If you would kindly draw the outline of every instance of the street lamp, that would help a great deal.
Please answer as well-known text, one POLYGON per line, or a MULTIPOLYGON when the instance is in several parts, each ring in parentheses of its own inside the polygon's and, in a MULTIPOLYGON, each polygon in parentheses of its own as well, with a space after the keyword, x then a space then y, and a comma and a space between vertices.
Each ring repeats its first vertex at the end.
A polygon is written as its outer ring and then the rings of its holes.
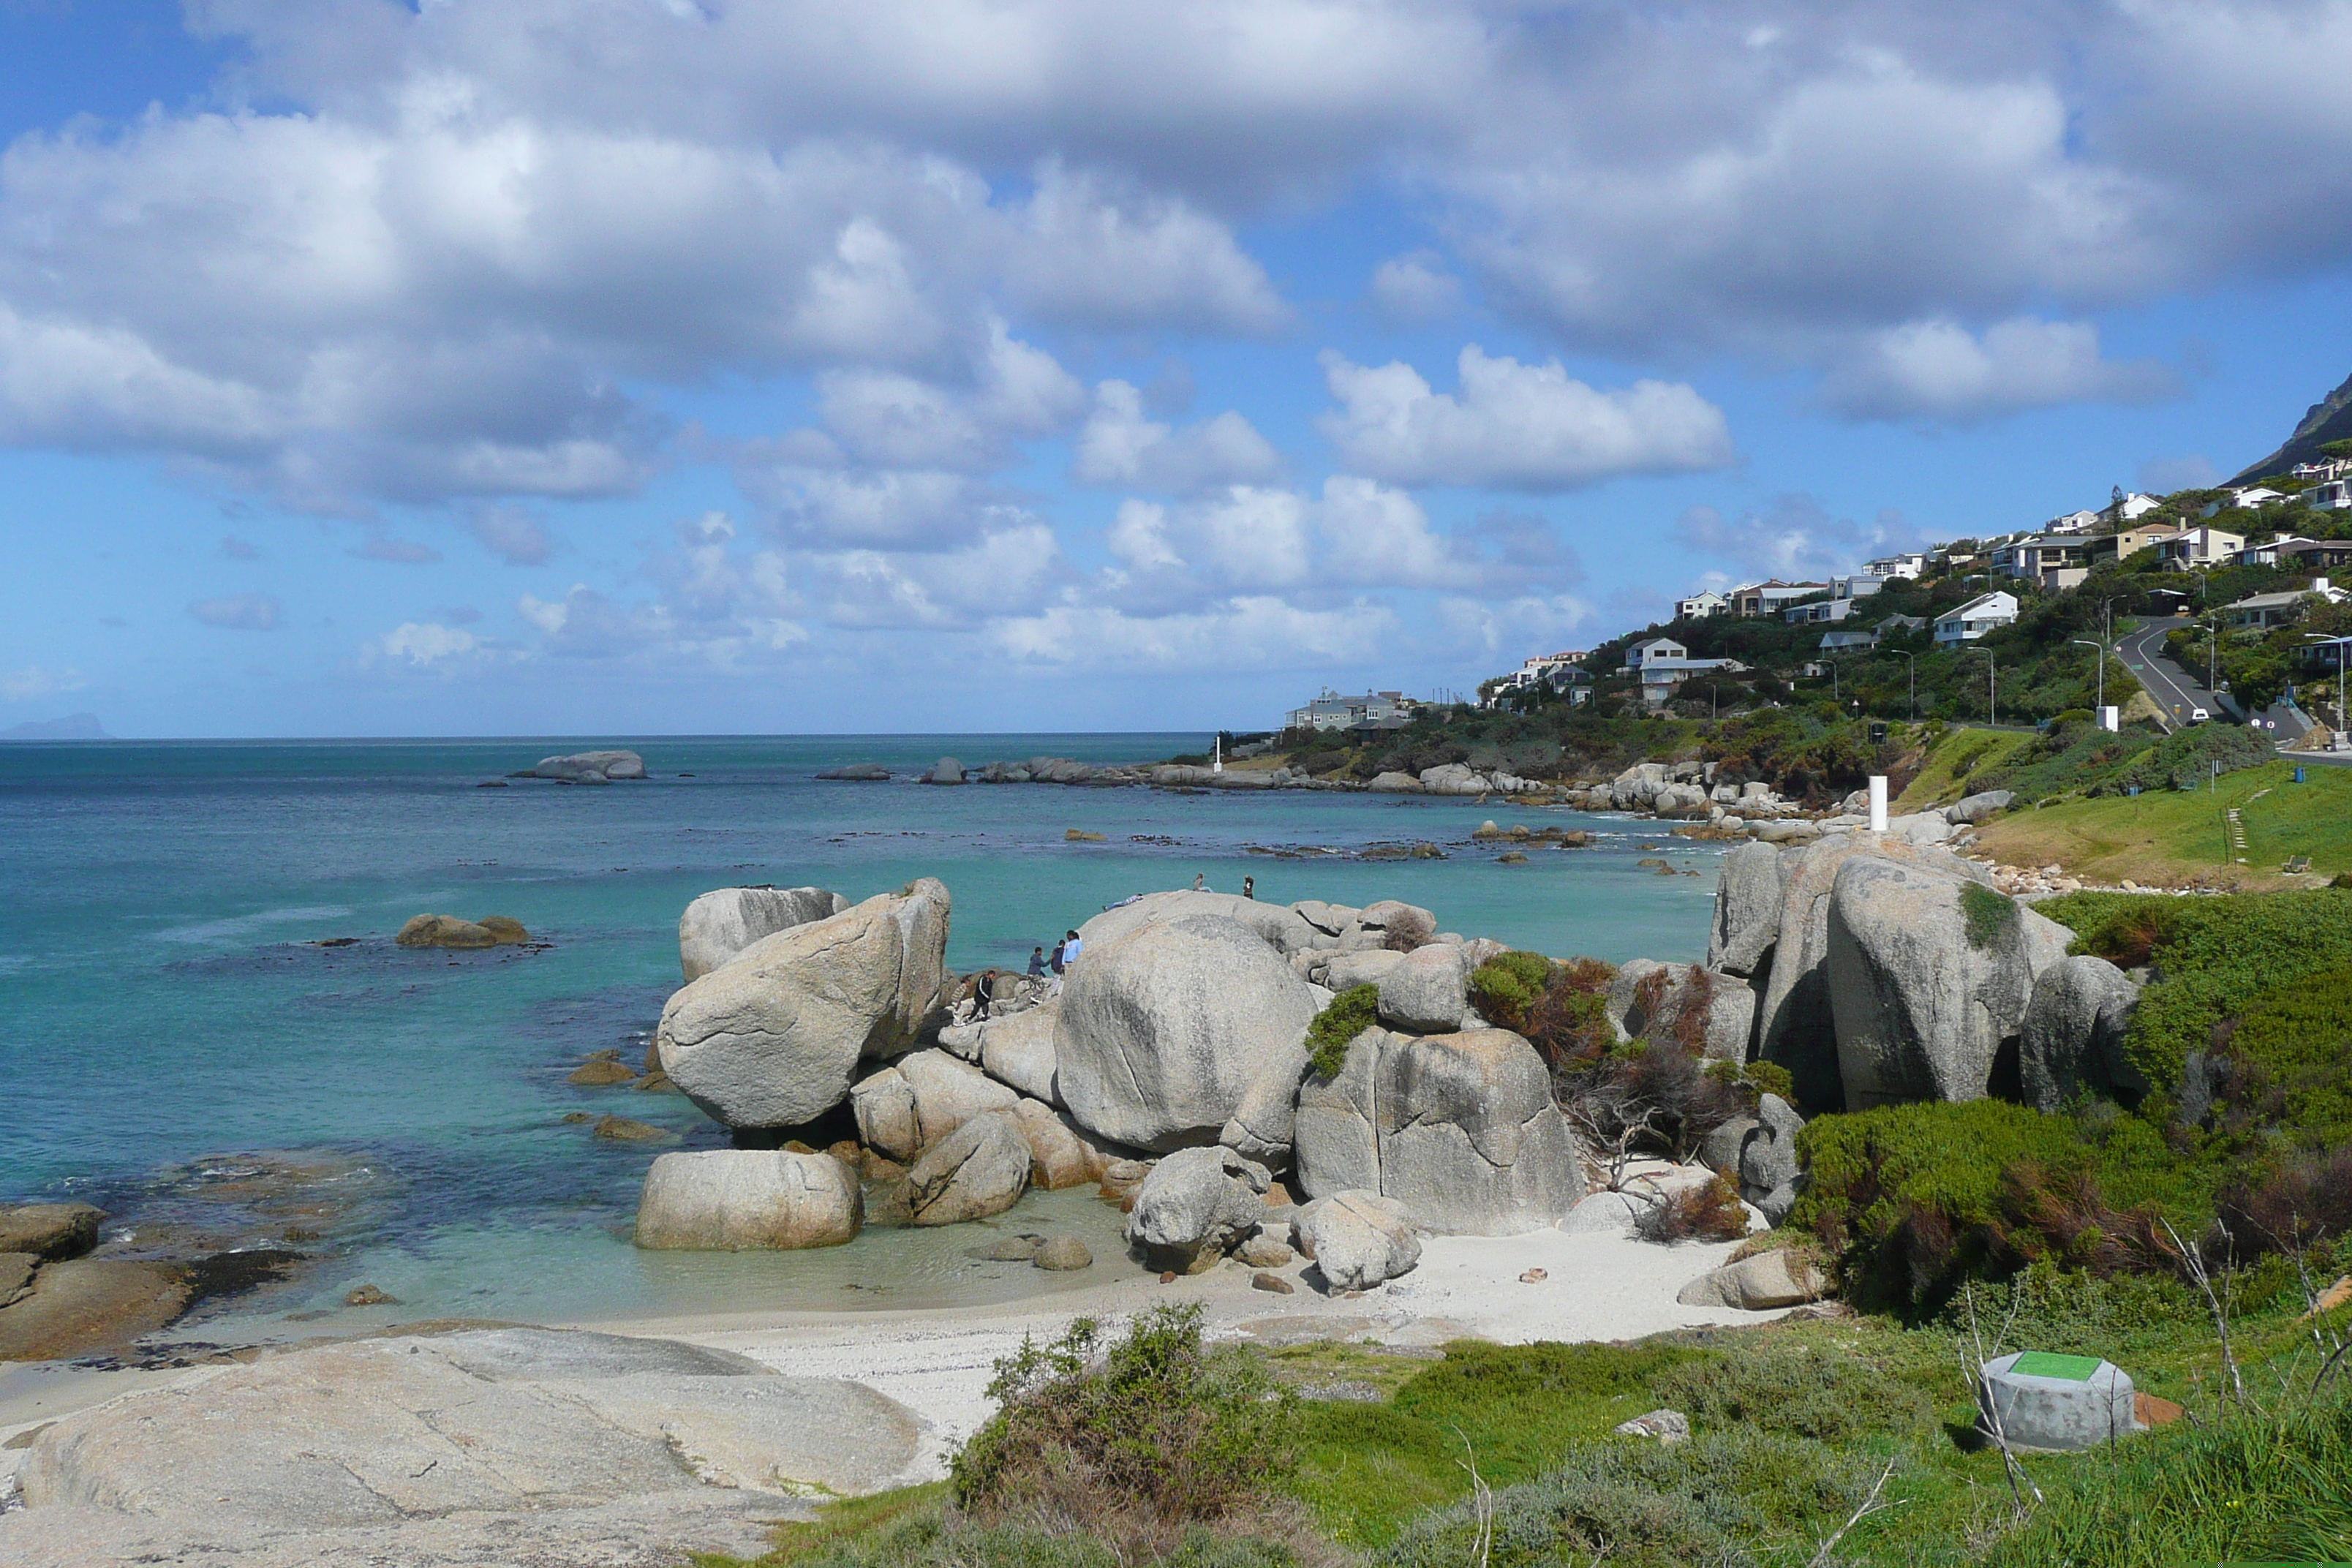
POLYGON ((1989 710, 1989 724, 1997 726, 1997 661, 1990 648, 1979 648, 1972 650, 1984 652, 1988 658, 1989 710))
POLYGON ((2096 707, 2103 711, 2105 706, 2104 700, 2104 668, 2105 660, 2105 652, 2104 644, 2089 639, 2070 639, 2070 643, 2080 646, 2091 646, 2098 652, 2097 688, 2096 707))
POLYGON ((1910 719, 1916 724, 1916 655, 1901 650, 1883 650, 1906 659, 1908 666, 1908 683, 1910 719))
POLYGON ((2337 666, 2339 689, 2336 729, 2339 735, 2343 733, 2346 724, 2346 675, 2347 639, 2341 637, 2328 637, 2322 634, 2305 634, 2305 640, 2310 642, 2333 643, 2335 649, 2335 661, 2337 666))

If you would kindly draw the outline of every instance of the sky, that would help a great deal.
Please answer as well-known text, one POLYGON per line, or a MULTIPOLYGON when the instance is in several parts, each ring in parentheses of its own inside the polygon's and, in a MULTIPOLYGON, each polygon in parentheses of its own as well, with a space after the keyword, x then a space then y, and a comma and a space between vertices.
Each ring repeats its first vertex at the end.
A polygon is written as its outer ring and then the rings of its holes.
POLYGON ((2026 527, 2130 489, 2210 483, 2263 455, 2352 368, 2352 3, 1601 4, 1435 0, 871 0, 820 5, 704 0, 0 0, 0 726, 91 710, 118 736, 771 733, 1265 728, 1324 686, 1433 694, 1646 624, 1696 587, 1832 571, 1930 541, 2026 527))

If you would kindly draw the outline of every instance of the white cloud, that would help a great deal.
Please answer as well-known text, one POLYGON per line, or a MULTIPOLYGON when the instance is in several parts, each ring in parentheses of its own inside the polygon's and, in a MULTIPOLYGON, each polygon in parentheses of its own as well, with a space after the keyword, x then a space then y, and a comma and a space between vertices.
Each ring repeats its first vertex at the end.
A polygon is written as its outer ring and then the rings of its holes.
POLYGON ((1575 595, 1527 595, 1499 600, 1476 600, 1448 596, 1438 604, 1439 621, 1456 645, 1489 658, 1526 657, 1522 649, 1554 649, 1586 625, 1595 614, 1593 606, 1575 595))
POLYGON ((1144 416, 1142 393, 1127 382, 1108 379, 1097 386, 1095 406, 1079 437, 1072 471, 1084 483, 1108 486, 1131 486, 1182 493, 1218 485, 1264 482, 1279 473, 1280 457, 1247 420, 1232 409, 1181 431, 1144 416))
POLYGON ((438 623, 404 623, 362 647, 363 663, 380 658, 394 662, 404 661, 414 667, 427 667, 473 654, 485 647, 483 639, 475 634, 438 623))
POLYGON ((991 321, 986 347, 978 354, 978 386, 963 391, 898 372, 864 368, 830 373, 822 379, 822 420, 845 453, 860 462, 885 468, 980 471, 1002 465, 1013 440, 1050 436, 1064 428, 1086 405, 1086 391, 1050 354, 1012 337, 1001 321, 991 321))
POLYGON ((1974 423, 2026 409, 2086 402, 2145 403, 2179 392, 2179 377, 2155 360, 2119 362, 2102 359, 2097 328, 2089 322, 2056 322, 2021 316, 1996 323, 1979 336, 1948 319, 1920 321, 1871 334, 1830 371, 1821 392, 1825 405, 1848 418, 1974 423))
POLYGON ((1072 171, 1055 159, 1042 168, 1034 195, 1022 216, 1021 240, 1007 273, 1010 288, 1029 310, 1046 318, 1098 327, 1125 328, 1172 325, 1251 334, 1268 332, 1282 325, 1287 314, 1259 264, 1238 247, 1227 227, 1181 199, 1162 195, 1113 195, 1098 176, 1072 171))
POLYGON ((1390 320, 1403 323, 1418 323, 1439 320, 1458 311, 1463 302, 1461 284, 1435 252, 1424 250, 1386 259, 1375 269, 1369 290, 1377 309, 1390 320))
POLYGON ((439 551, 418 542, 394 538, 380 528, 370 528, 360 544, 350 552, 359 558, 400 564, 429 564, 440 563, 444 558, 439 551))
POLYGON ((257 630, 277 630, 284 624, 283 605, 274 595, 265 593, 245 593, 194 601, 188 607, 191 614, 204 625, 225 629, 257 630))
POLYGON ((1510 357, 1490 357, 1473 343, 1459 355, 1460 394, 1439 394, 1411 366, 1396 361, 1378 369, 1358 365, 1332 351, 1322 355, 1328 388, 1343 406, 1318 421, 1350 471, 1412 486, 1435 484, 1553 492, 1628 474, 1703 470, 1727 467, 1735 456, 1722 413, 1685 384, 1643 380, 1625 389, 1603 392, 1568 376, 1559 362, 1528 366, 1510 357))
POLYGON ((1672 526, 1675 540, 1691 552, 1732 561, 1749 578, 1776 577, 1790 581, 1822 580, 1831 574, 1855 570, 1863 559, 1919 545, 1919 533, 1897 511, 1885 510, 1868 526, 1831 516, 1813 497, 1795 493, 1778 498, 1769 510, 1748 513, 1734 521, 1711 506, 1691 506, 1672 526))
POLYGON ((0 674, 0 696, 14 701, 23 701, 82 689, 89 685, 89 679, 79 670, 69 668, 47 668, 37 665, 29 665, 18 669, 0 674))
POLYGON ((1307 609, 1272 595, 1242 595, 1194 612, 1138 616, 1108 606, 1054 605, 1034 616, 1003 619, 991 626, 991 639, 1000 650, 1019 661, 1102 669, 1135 668, 1203 671, 1308 668, 1367 663, 1387 650, 1399 623, 1393 610, 1365 601, 1333 609, 1307 609))
POLYGON ((465 525, 468 532, 488 550, 509 565, 537 566, 546 563, 553 552, 553 542, 540 520, 527 510, 517 506, 494 504, 474 507, 467 515, 465 525))

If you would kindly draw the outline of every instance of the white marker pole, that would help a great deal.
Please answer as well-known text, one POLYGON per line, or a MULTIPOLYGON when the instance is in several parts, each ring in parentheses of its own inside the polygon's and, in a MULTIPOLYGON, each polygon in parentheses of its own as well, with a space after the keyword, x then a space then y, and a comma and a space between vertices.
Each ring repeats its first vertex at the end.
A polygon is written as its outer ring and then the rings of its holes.
POLYGON ((1868 780, 1869 795, 1869 826, 1871 831, 1880 833, 1887 832, 1888 821, 1887 781, 1885 775, 1871 775, 1868 780))

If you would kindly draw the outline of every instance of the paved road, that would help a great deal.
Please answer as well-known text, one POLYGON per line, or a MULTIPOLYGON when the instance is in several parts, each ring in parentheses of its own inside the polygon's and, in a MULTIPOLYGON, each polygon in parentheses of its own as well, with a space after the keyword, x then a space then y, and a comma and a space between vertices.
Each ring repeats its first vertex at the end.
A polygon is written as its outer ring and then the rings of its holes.
POLYGON ((2117 638, 2117 651, 2125 664, 2159 706, 2179 723, 2187 723, 2191 708, 2203 707, 2210 714, 2220 715, 2224 711, 2214 695, 2163 654, 2164 638, 2169 632, 2191 624, 2187 616, 2147 620, 2140 630, 2117 638))

